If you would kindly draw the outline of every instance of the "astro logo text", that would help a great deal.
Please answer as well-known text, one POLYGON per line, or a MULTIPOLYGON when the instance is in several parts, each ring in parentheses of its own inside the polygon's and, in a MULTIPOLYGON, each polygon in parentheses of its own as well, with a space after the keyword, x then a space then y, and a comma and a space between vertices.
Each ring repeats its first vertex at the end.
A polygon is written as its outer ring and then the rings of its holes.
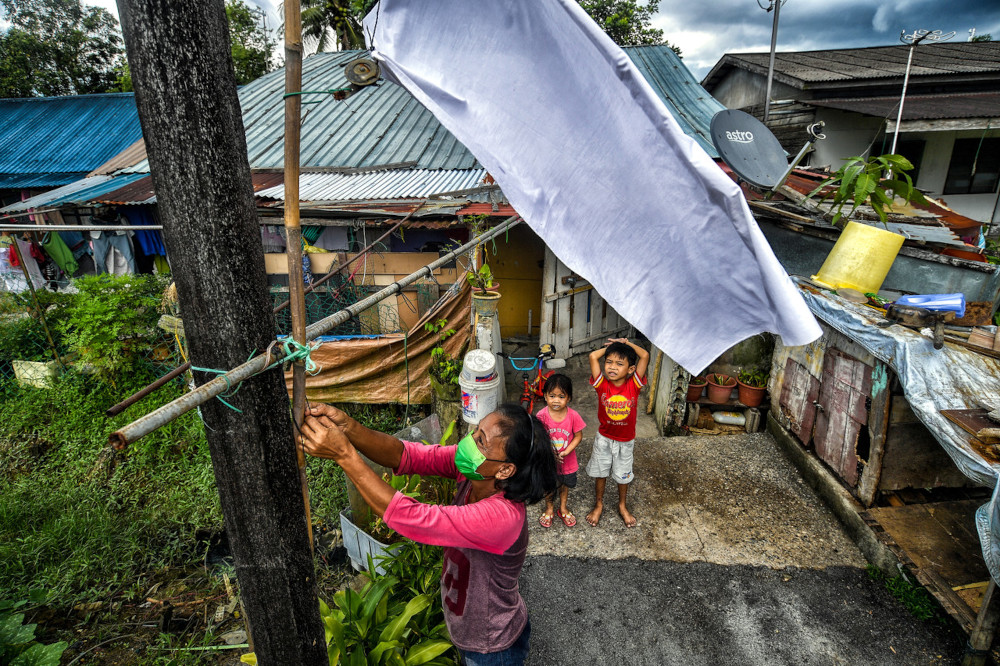
POLYGON ((731 141, 742 143, 751 143, 754 139, 753 133, 748 131, 726 131, 726 138, 731 141))

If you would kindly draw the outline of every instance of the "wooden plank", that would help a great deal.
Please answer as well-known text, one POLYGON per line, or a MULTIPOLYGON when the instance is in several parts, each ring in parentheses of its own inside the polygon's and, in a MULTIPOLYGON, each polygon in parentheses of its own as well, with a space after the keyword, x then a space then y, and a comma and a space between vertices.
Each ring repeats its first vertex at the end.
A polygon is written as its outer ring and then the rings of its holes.
MULTIPOLYGON (((569 299, 558 299, 555 304, 555 323, 553 344, 559 349, 570 349, 570 328, 571 324, 570 313, 571 303, 569 299)), ((557 293, 561 291, 569 291, 562 288, 561 278, 572 273, 561 261, 556 260, 556 270, 553 291, 557 293)))
POLYGON ((807 445, 812 440, 816 414, 816 408, 815 404, 819 393, 819 382, 808 371, 805 367, 792 358, 787 358, 779 402, 779 406, 783 416, 787 419, 791 430, 803 445, 807 445))
POLYGON ((579 346, 575 341, 587 338, 589 334, 588 329, 588 316, 589 312, 588 303, 588 296, 587 292, 577 292, 571 298, 571 306, 570 313, 571 317, 570 338, 570 348, 579 346))
POLYGON ((590 308, 591 332, 588 337, 604 333, 605 329, 604 312, 605 301, 597 290, 592 290, 591 295, 590 308))
MULTIPOLYGON (((541 344, 554 344, 555 304, 552 302, 544 301, 541 305, 539 338, 541 344)), ((546 245, 544 255, 542 285, 542 293, 547 294, 555 290, 556 259, 554 254, 546 245)))
POLYGON ((983 560, 975 522, 975 512, 981 500, 959 500, 959 501, 874 508, 869 511, 907 554, 919 568, 932 571, 947 583, 949 590, 954 586, 972 583, 989 578, 989 573, 983 560))
POLYGON ((986 664, 997 626, 1000 621, 1000 602, 997 598, 996 589, 996 583, 991 579, 983 598, 982 605, 969 639, 969 645, 965 656, 962 662, 962 666, 981 666, 986 664))
MULTIPOLYGON (((871 407, 868 414, 869 452, 858 487, 858 497, 864 506, 869 507, 874 503, 879 487, 885 449, 885 442, 891 414, 891 407, 894 403, 889 387, 889 381, 873 382, 875 389, 871 397, 871 407)), ((884 377, 889 372, 886 365, 879 363, 873 370, 873 375, 880 375, 884 377)))

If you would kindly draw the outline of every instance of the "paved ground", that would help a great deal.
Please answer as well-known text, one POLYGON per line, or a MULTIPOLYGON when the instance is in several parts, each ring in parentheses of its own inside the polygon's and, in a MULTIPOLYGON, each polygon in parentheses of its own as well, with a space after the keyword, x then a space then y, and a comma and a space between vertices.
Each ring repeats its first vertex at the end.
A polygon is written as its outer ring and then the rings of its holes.
MULTIPOLYGON (((533 623, 531 666, 569 664, 958 664, 963 642, 947 627, 917 621, 865 572, 865 560, 833 516, 767 434, 707 437, 658 438, 651 418, 643 416, 639 425, 634 482, 630 489, 630 508, 640 524, 628 530, 617 515, 615 486, 609 482, 602 523, 594 529, 582 520, 593 501, 593 481, 581 472, 579 485, 570 495, 570 507, 579 518, 578 526, 568 529, 557 520, 547 531, 536 522, 542 506, 528 508, 531 530, 528 563, 520 581, 533 623)), ((585 357, 577 357, 565 371, 574 379, 575 407, 589 423, 580 451, 581 465, 587 461, 596 424, 596 401, 586 382, 585 357)))

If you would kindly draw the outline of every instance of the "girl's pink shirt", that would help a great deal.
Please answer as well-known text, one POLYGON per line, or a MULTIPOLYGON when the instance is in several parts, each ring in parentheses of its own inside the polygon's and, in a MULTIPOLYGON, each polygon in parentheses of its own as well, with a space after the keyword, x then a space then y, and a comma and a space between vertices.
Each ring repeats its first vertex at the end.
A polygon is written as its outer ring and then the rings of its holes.
MULTIPOLYGON (((586 425, 579 413, 567 406, 565 418, 561 421, 555 421, 549 413, 547 406, 540 410, 536 415, 545 426, 549 433, 552 444, 554 455, 569 445, 576 434, 584 429, 586 425)), ((576 449, 573 449, 561 463, 557 457, 557 473, 561 475, 575 473, 579 468, 576 449)))

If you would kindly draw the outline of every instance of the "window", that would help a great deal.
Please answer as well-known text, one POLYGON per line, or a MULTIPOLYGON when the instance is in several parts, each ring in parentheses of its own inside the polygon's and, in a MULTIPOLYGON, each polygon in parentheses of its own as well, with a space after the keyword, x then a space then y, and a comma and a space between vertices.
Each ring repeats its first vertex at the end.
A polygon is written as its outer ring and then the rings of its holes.
POLYGON ((922 139, 901 139, 897 142, 896 149, 896 153, 901 155, 910 161, 915 167, 906 173, 910 176, 914 185, 917 185, 923 155, 926 142, 922 139))
POLYGON ((991 193, 996 191, 1000 174, 1000 138, 966 138, 955 140, 950 163, 943 191, 944 194, 970 194, 991 193))

